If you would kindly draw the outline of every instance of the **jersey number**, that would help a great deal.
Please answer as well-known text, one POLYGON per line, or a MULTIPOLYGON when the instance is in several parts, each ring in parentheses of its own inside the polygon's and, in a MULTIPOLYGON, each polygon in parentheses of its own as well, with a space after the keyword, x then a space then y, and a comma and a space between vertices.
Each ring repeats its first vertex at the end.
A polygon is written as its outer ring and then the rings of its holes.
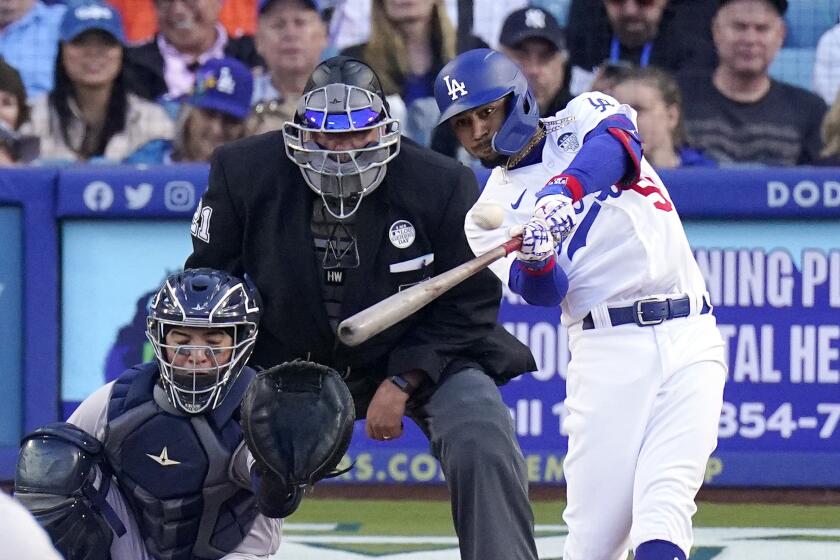
MULTIPOLYGON (((654 207, 660 211, 669 212, 673 211, 673 205, 656 184, 648 177, 642 177, 631 186, 620 190, 606 189, 598 193, 596 197, 600 202, 610 198, 617 198, 626 190, 632 190, 647 198, 652 197, 654 207)), ((600 204, 594 202, 571 237, 566 247, 567 257, 572 260, 575 252, 586 245, 587 236, 600 210, 600 204)), ((578 203, 581 212, 584 207, 578 203)))
POLYGON ((646 197, 654 197, 653 206, 659 210, 666 212, 674 211, 673 205, 669 199, 665 196, 657 185, 648 177, 642 177, 627 190, 632 190, 646 197))
POLYGON ((210 238, 209 231, 212 212, 212 208, 208 206, 203 207, 199 205, 193 217, 191 225, 191 234, 195 237, 209 244, 210 238))

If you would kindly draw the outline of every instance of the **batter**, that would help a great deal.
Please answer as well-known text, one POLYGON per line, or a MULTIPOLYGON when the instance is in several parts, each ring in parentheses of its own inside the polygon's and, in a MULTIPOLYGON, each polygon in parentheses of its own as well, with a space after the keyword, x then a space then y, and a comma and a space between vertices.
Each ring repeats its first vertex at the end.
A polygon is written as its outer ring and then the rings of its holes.
POLYGON ((479 255, 521 232, 523 249, 492 265, 492 271, 530 304, 562 306, 561 322, 568 328, 571 359, 568 369, 565 429, 570 447, 564 463, 568 503, 563 515, 569 530, 563 560, 622 560, 632 547, 636 560, 686 560, 693 541, 691 519, 696 510, 694 498, 703 481, 706 463, 715 446, 726 371, 723 346, 702 276, 692 254, 679 217, 665 185, 643 155, 634 110, 599 91, 577 97, 553 117, 541 120, 524 76, 508 58, 487 48, 461 54, 441 70, 436 81, 436 96, 441 113, 465 148, 485 165, 495 167, 477 204, 498 204, 506 211, 503 226, 492 230, 481 229, 468 213, 464 226, 472 250, 479 255))

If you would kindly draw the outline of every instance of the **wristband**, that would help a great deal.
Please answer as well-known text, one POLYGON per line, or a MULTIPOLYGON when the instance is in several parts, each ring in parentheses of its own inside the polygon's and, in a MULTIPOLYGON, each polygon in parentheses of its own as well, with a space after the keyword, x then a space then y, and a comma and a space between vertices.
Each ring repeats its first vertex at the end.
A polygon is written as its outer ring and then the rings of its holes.
POLYGON ((532 276, 538 276, 546 274, 552 270, 556 262, 555 253, 545 259, 538 261, 528 261, 521 259, 517 259, 515 262, 519 264, 525 273, 532 276))
POLYGON ((574 203, 584 197, 586 193, 582 184, 574 175, 563 173, 552 177, 541 190, 536 193, 537 201, 541 198, 548 195, 558 194, 570 197, 574 203))
POLYGON ((388 380, 398 387, 401 391, 408 395, 412 394, 413 388, 410 382, 406 379, 400 375, 394 375, 389 377, 388 376, 388 380))

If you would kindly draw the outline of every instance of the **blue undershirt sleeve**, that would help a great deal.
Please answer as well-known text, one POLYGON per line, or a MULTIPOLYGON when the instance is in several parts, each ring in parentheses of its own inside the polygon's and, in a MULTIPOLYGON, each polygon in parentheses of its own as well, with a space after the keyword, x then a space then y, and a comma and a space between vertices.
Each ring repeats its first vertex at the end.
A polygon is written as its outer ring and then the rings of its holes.
POLYGON ((568 279, 561 267, 556 265, 555 256, 543 269, 536 271, 530 270, 520 261, 516 259, 509 273, 509 285, 512 291, 522 296, 525 301, 531 305, 551 307, 558 306, 568 292, 568 279))
MULTIPOLYGON (((642 146, 635 128, 630 120, 622 115, 614 115, 605 119, 585 137, 581 148, 563 174, 573 176, 580 184, 583 191, 582 196, 603 190, 615 184, 632 183, 638 178, 640 161, 642 156, 642 146)), ((550 184, 537 194, 537 198, 549 194, 557 194, 550 184)))

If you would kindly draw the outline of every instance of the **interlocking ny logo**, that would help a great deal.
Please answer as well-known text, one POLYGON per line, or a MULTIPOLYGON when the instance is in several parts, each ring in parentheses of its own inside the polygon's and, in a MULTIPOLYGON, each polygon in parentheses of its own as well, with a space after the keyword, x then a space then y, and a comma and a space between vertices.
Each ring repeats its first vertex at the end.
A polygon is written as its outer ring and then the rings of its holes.
POLYGON ((469 90, 467 90, 464 82, 460 82, 455 79, 450 79, 450 75, 446 75, 443 79, 446 84, 447 88, 447 93, 453 101, 459 97, 467 94, 469 90))
POLYGON ((525 25, 530 28, 535 29, 544 29, 546 25, 545 20, 545 12, 539 9, 529 9, 525 14, 525 25))
POLYGON ((180 464, 180 461, 173 460, 168 457, 168 452, 167 447, 164 447, 160 455, 147 454, 147 456, 159 464, 163 466, 170 466, 180 464))

